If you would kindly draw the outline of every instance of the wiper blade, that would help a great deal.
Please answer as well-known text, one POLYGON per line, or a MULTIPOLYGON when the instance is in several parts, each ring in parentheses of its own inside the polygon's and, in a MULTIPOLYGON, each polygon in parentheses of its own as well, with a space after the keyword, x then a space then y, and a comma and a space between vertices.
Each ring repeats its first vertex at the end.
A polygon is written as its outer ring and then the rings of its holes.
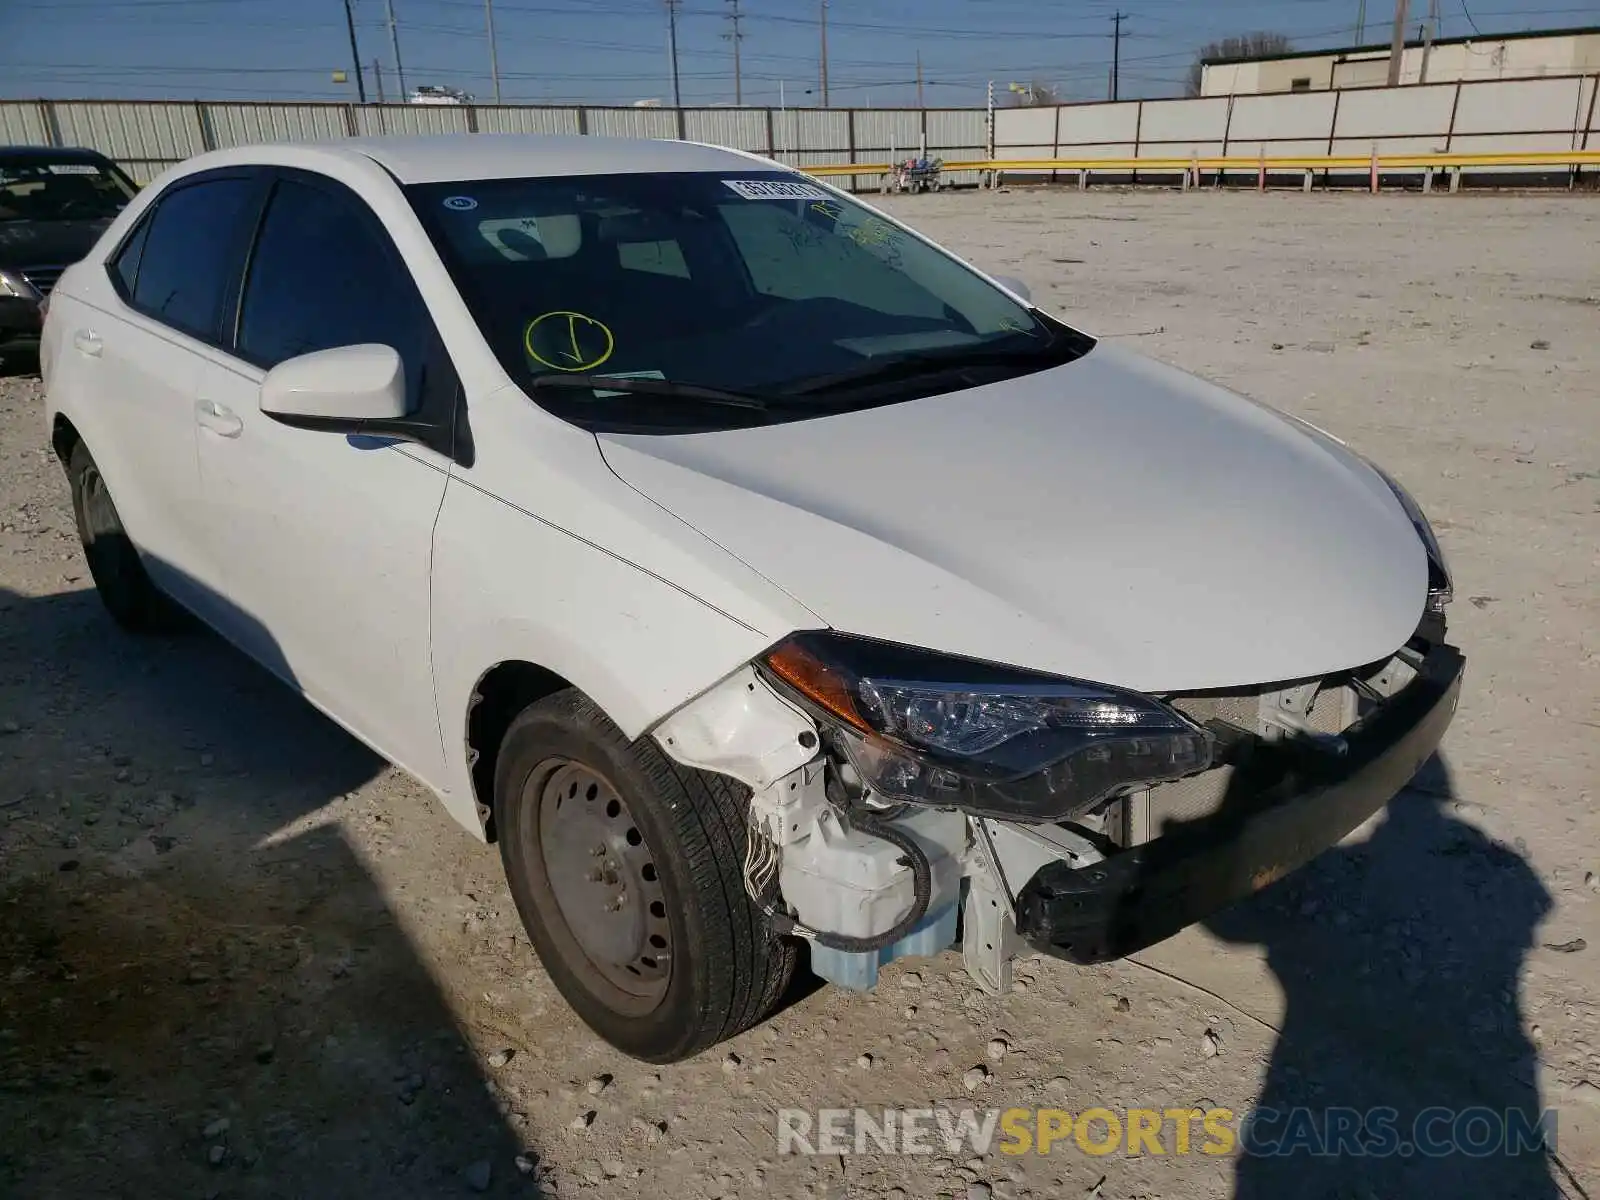
POLYGON ((975 348, 870 361, 840 372, 803 379, 782 389, 784 396, 799 396, 862 385, 869 385, 942 374, 972 367, 1001 366, 1034 367, 1057 364, 1047 344, 1027 349, 1006 351, 975 348))
POLYGON ((537 389, 589 390, 599 392, 654 395, 697 401, 718 406, 766 412, 781 407, 795 407, 747 393, 644 377, 608 376, 602 373, 579 372, 539 375, 532 380, 530 386, 537 389))

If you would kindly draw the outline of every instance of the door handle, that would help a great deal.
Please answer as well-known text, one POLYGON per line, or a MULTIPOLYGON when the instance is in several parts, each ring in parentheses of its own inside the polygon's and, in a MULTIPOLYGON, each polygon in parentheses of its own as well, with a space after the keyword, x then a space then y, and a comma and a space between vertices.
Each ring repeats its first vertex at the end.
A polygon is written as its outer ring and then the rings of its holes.
POLYGON ((203 399, 196 402, 196 418, 199 425, 222 437, 235 438, 241 434, 244 426, 242 420, 230 408, 212 401, 203 399))
POLYGON ((76 349, 83 354, 90 357, 98 357, 102 354, 103 342, 99 335, 90 330, 80 329, 73 333, 73 344, 76 349))

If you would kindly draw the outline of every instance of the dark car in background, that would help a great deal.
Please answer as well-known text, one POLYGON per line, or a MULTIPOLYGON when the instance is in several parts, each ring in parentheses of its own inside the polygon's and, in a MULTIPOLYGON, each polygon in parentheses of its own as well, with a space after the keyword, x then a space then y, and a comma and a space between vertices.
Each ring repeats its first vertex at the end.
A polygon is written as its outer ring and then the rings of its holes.
POLYGON ((97 152, 83 149, 30 146, 0 146, 0 364, 8 365, 36 356, 44 303, 61 272, 87 254, 111 220, 129 203, 138 188, 114 162, 97 152))

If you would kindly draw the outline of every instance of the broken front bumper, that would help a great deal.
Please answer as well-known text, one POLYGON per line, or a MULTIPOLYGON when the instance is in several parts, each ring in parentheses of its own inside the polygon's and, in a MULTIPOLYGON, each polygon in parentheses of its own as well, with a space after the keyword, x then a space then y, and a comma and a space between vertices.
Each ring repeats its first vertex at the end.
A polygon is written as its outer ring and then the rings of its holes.
POLYGON ((1397 695, 1346 733, 1347 754, 1332 765, 1325 762, 1294 767, 1267 789, 1230 796, 1215 816, 1077 870, 1060 861, 1043 866, 1023 888, 1016 902, 1018 932, 1038 950, 1081 963, 1103 961, 1136 952, 1262 888, 1305 863, 1344 837, 1401 790, 1438 746, 1456 708, 1465 659, 1451 646, 1438 646, 1427 656, 1417 677, 1397 695))

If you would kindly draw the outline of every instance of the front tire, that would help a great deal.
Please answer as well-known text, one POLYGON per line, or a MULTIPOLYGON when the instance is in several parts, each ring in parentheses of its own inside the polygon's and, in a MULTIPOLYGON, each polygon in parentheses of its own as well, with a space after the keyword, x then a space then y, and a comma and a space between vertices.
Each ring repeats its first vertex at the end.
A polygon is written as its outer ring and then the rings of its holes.
POLYGON ((132 633, 169 633, 183 627, 185 618, 176 605, 155 587, 121 521, 106 483, 87 447, 81 441, 72 448, 67 468, 77 528, 91 575, 102 602, 117 624, 132 633))
POLYGON ((513 898, 541 960, 561 994, 591 1028, 623 1053, 658 1064, 687 1058, 759 1022, 779 1000, 795 967, 796 947, 777 936, 742 884, 749 792, 735 780, 675 764, 648 737, 631 742, 585 695, 569 689, 533 704, 515 719, 502 742, 495 778, 495 810, 500 850, 513 898))

